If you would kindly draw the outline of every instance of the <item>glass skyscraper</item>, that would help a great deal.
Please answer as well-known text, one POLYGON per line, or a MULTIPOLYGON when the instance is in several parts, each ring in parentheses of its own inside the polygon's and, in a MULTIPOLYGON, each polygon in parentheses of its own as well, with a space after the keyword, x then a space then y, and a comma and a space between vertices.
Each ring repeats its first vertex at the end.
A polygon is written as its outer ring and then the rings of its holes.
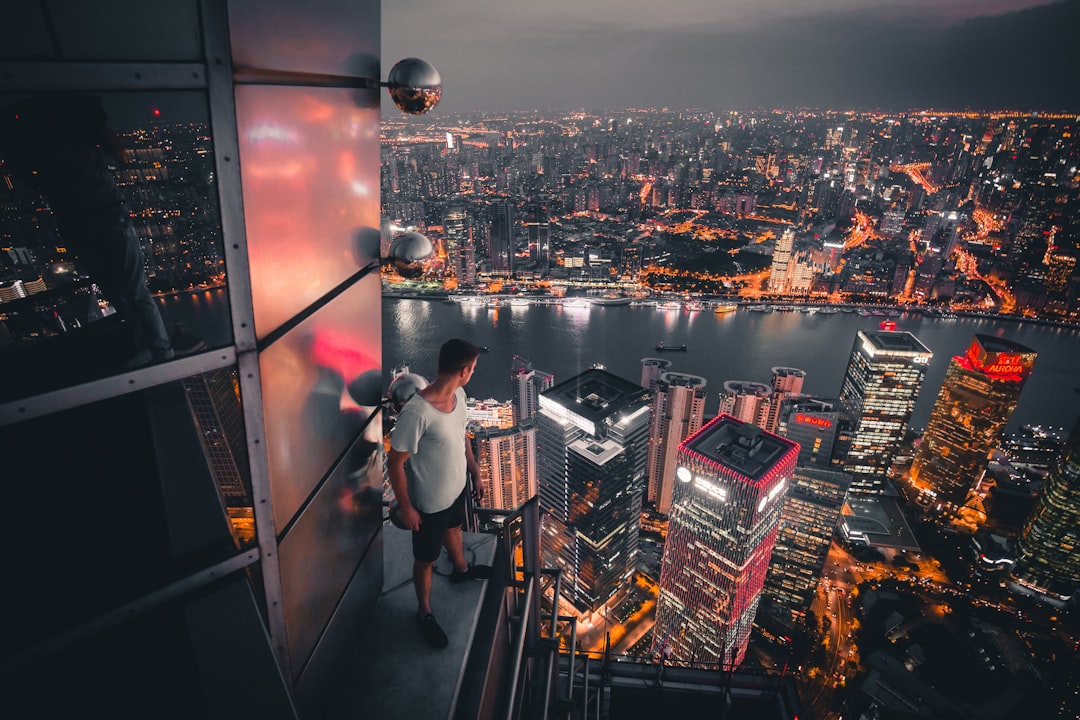
POLYGON ((491 223, 489 249, 489 259, 492 273, 507 275, 512 275, 514 271, 513 205, 507 200, 497 200, 491 206, 491 223))
POLYGON ((926 428, 921 444, 914 457, 910 473, 911 481, 916 491, 928 493, 951 512, 963 505, 973 485, 981 478, 1001 432, 1009 420, 1036 359, 1036 352, 1020 344, 991 336, 976 334, 966 353, 952 358, 926 428))
POLYGON ((780 520, 784 495, 798 455, 798 445, 727 415, 719 415, 680 445, 671 515, 661 568, 660 586, 651 653, 679 660, 737 666, 743 659, 761 595, 780 520))
POLYGON ((790 486, 784 498, 779 529, 765 583, 765 593, 776 605, 787 609, 793 616, 802 618, 810 607, 824 565, 850 480, 847 474, 823 469, 808 467, 797 467, 790 477, 790 486))
POLYGON ((541 547, 544 566, 563 569, 563 596, 581 611, 596 610, 630 581, 636 564, 642 498, 645 487, 650 411, 647 392, 641 386, 601 369, 594 368, 542 392, 536 418, 540 508, 543 525, 541 547))
POLYGON ((1015 583, 1061 602, 1068 601, 1080 586, 1080 476, 1080 420, 1074 426, 1061 457, 1048 475, 1033 512, 1026 522, 1017 540, 1017 560, 1012 571, 1015 583))
POLYGON ((850 492, 855 495, 878 495, 884 492, 886 478, 899 446, 903 440, 931 358, 933 353, 909 332, 859 330, 857 334, 838 400, 854 422, 849 446, 843 470, 852 476, 850 492))

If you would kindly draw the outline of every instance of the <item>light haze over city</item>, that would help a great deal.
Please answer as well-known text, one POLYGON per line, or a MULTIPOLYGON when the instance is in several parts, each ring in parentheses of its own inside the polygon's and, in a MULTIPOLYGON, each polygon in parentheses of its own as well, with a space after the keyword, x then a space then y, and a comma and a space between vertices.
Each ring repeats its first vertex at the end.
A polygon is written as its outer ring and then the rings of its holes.
POLYGON ((405 0, 383 5, 382 55, 387 68, 403 56, 423 57, 441 71, 445 88, 443 103, 434 113, 526 109, 550 110, 649 107, 740 109, 758 107, 877 108, 894 111, 918 107, 1065 110, 1080 107, 1077 85, 1065 81, 1071 30, 1078 26, 1080 2, 1042 3, 1025 0, 956 1, 820 0, 810 3, 774 0, 764 2, 687 0, 671 3, 648 3, 611 0, 584 3, 561 0, 536 4, 470 0, 444 4, 429 0, 405 0))

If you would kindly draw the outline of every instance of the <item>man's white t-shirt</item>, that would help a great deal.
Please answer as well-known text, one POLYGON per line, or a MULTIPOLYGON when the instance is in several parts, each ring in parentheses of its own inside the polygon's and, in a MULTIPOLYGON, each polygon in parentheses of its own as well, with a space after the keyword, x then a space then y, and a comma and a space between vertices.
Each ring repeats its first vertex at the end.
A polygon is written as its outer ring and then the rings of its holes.
POLYGON ((459 387, 455 393, 455 408, 447 414, 436 409, 417 392, 401 409, 391 434, 391 446, 395 451, 411 453, 404 466, 408 485, 409 498, 416 509, 429 514, 450 508, 466 486, 467 468, 464 443, 467 420, 466 397, 464 389, 459 387))

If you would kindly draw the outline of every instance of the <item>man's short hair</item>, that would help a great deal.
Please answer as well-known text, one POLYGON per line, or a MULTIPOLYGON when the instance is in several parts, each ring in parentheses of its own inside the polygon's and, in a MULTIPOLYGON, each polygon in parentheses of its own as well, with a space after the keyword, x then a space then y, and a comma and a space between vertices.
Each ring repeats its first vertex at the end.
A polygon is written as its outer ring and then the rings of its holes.
POLYGON ((481 353, 478 347, 462 339, 455 338, 447 341, 441 346, 438 361, 438 374, 455 373, 470 365, 481 353))

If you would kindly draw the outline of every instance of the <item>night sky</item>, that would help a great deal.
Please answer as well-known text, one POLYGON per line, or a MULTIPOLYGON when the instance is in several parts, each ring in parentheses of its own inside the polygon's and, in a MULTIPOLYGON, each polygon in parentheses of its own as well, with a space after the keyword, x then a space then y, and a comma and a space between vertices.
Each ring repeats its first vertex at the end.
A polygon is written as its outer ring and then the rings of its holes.
POLYGON ((400 57, 422 57, 438 67, 444 82, 443 102, 434 113, 515 110, 596 110, 641 107, 699 108, 725 110, 783 107, 902 110, 915 108, 1079 110, 1080 104, 1079 62, 1071 49, 1080 25, 1080 0, 1048 4, 1034 0, 546 0, 542 2, 508 2, 504 0, 392 0, 382 4, 383 75, 400 57))

